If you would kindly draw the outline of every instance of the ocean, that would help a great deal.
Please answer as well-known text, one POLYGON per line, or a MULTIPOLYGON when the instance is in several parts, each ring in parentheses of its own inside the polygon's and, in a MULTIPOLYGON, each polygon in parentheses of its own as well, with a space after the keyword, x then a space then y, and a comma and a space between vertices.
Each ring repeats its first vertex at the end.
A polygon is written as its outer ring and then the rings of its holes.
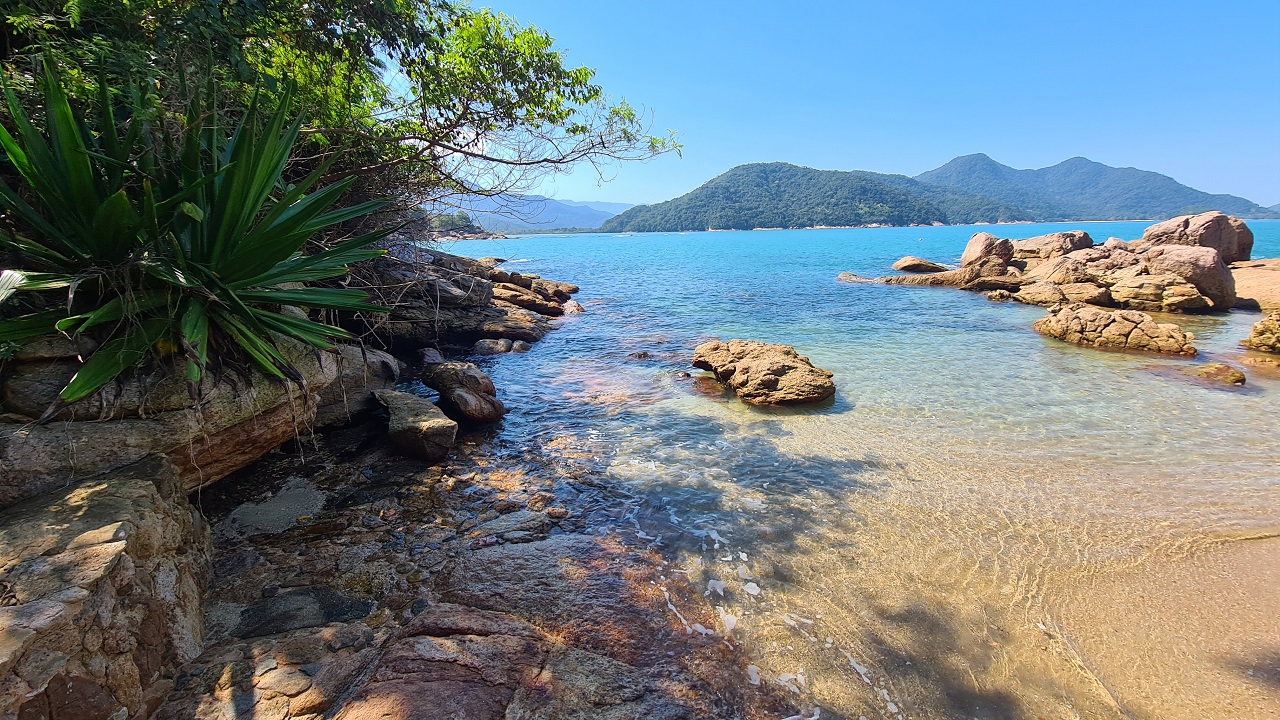
MULTIPOLYGON (((672 569, 705 586, 727 635, 753 658, 742 681, 780 682, 825 718, 1273 717, 1279 710, 1280 625, 1271 596, 1280 574, 1280 438, 1280 377, 1240 365, 1250 377, 1245 388, 1213 387, 1176 372, 1194 362, 1236 359, 1257 313, 1166 317, 1194 333, 1201 356, 1193 360, 1098 351, 1043 338, 1030 327, 1046 310, 951 289, 839 283, 838 272, 879 277, 904 254, 954 264, 974 231, 1020 239, 1066 229, 1085 229, 1097 241, 1139 238, 1147 223, 1106 222, 998 226, 545 236, 454 243, 441 248, 460 255, 506 257, 505 268, 580 285, 584 315, 569 316, 530 352, 480 359, 511 412, 494 434, 497 445, 540 449, 626 494, 634 539, 660 550, 672 569), (836 376, 837 397, 811 408, 764 409, 745 406, 688 365, 695 345, 713 338, 787 343, 836 376)), ((1280 257, 1280 221, 1252 221, 1256 257, 1280 257)))

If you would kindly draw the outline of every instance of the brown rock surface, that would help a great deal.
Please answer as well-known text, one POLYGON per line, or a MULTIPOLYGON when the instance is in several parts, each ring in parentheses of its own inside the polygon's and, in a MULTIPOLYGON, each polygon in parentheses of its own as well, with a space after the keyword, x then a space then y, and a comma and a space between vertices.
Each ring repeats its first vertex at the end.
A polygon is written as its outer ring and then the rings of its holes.
POLYGON ((1154 312, 1193 312, 1205 310, 1211 307, 1211 303, 1195 287, 1179 276, 1170 274, 1141 275, 1116 281, 1110 288, 1110 296, 1118 306, 1127 309, 1154 312))
POLYGON ((394 387, 399 377, 399 363, 392 355, 379 350, 344 344, 337 349, 338 365, 338 377, 318 394, 316 427, 325 427, 349 421, 355 416, 375 408, 378 404, 373 395, 373 391, 394 387))
POLYGON ((142 463, 26 501, 0 513, 0 565, 7 597, 0 611, 0 713, 6 717, 95 718, 139 716, 168 689, 167 680, 181 663, 194 659, 202 650, 204 609, 203 592, 210 566, 209 532, 202 520, 196 522, 175 468, 162 459, 150 458, 142 463))
POLYGON ((1234 263, 1230 268, 1235 284, 1238 301, 1251 300, 1264 312, 1280 311, 1280 258, 1268 259, 1234 263))
MULTIPOLYGON (((941 272, 912 275, 887 276, 876 279, 877 282, 898 285, 941 286, 963 287, 981 278, 1003 277, 1008 275, 1006 263, 998 257, 986 257, 957 269, 948 270, 941 272)), ((863 282, 856 276, 848 277, 843 272, 837 279, 850 282, 863 282)))
POLYGON ((1075 344, 1105 349, 1131 350, 1193 356, 1197 352, 1191 344, 1195 336, 1184 332, 1175 324, 1157 322, 1147 314, 1130 310, 1107 311, 1081 302, 1052 308, 1049 315, 1033 324, 1033 328, 1042 334, 1075 344))
POLYGON ((1250 336, 1240 344, 1246 347, 1258 351, 1280 354, 1280 312, 1275 312, 1253 325, 1250 336))
POLYGON ((1149 248, 1141 254, 1144 262, 1151 275, 1171 274, 1182 278, 1191 284, 1212 303, 1214 310, 1226 311, 1232 308, 1236 301, 1235 283, 1231 272, 1223 262, 1217 250, 1209 247, 1170 245, 1149 248))
POLYGON ((1012 295, 1012 299, 1023 303, 1035 305, 1050 306, 1066 302, 1066 296, 1056 284, 1046 281, 1041 281, 1025 285, 1012 295))
POLYGON ((966 266, 974 264, 989 257, 995 257, 1007 265, 1013 258, 1013 245, 1011 241, 999 238, 986 232, 979 232, 971 236, 961 257, 961 265, 966 266))
POLYGON ((424 383, 439 392, 442 405, 447 412, 465 420, 483 423, 499 420, 506 412, 504 405, 496 396, 496 389, 490 377, 472 363, 452 361, 424 366, 421 377, 424 383))
POLYGON ((445 457, 454 444, 458 427, 456 422, 450 419, 438 408, 428 400, 408 393, 390 390, 380 390, 374 393, 379 402, 386 406, 390 412, 388 423, 388 437, 397 451, 406 456, 431 462, 439 461, 445 457))
POLYGON ((1013 259, 1026 262, 1029 269, 1042 262, 1093 246, 1093 239, 1084 231, 1066 231, 1013 241, 1013 259))
POLYGON ((1237 218, 1215 211, 1194 215, 1181 216, 1149 226, 1144 232, 1141 243, 1150 246, 1174 245, 1207 247, 1217 250, 1225 263, 1250 260, 1254 240, 1253 234, 1244 222, 1237 218))
POLYGON ((745 403, 762 405, 810 403, 827 399, 836 392, 831 373, 813 366, 806 357, 799 356, 793 347, 752 341, 732 340, 727 343, 716 341, 705 343, 696 348, 692 365, 696 367, 712 371, 720 381, 736 392, 745 403))
POLYGON ((1247 379, 1244 373, 1228 364, 1219 362, 1204 364, 1197 364, 1183 370, 1186 374, 1199 379, 1215 383, 1240 386, 1245 385, 1247 379))
POLYGON ((942 265, 914 256, 906 256, 896 261, 892 266, 893 269, 905 272, 921 273, 946 271, 948 268, 942 265))

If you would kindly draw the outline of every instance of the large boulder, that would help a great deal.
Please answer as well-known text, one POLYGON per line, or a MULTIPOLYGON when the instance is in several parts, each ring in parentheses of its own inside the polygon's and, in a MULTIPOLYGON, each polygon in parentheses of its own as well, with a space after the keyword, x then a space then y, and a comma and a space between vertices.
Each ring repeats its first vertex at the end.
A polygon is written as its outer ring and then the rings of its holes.
POLYGON ((1171 245, 1150 248, 1141 254, 1144 262, 1151 275, 1171 274, 1185 279, 1212 303, 1214 311, 1226 311, 1232 308, 1236 300, 1235 283, 1231 271, 1223 262, 1217 250, 1208 247, 1171 245))
POLYGON ((379 390, 373 394, 389 411, 388 436, 395 450, 405 456, 433 463, 443 459, 451 449, 456 439, 457 423, 449 418, 429 400, 407 393, 391 390, 379 390))
POLYGON ((966 246, 961 258, 961 265, 966 266, 975 264, 986 258, 995 257, 1007 264, 1013 259, 1014 248, 1011 241, 999 238, 989 233, 979 232, 972 236, 966 246))
POLYGON ((1149 226, 1144 232, 1141 243, 1148 246, 1175 245, 1207 247, 1217 250, 1224 262, 1229 263, 1250 259, 1254 240, 1252 232, 1242 220, 1214 211, 1195 215, 1182 216, 1149 226))
POLYGON ((893 269, 905 272, 921 273, 946 271, 948 268, 939 264, 914 256, 906 256, 896 261, 892 266, 893 269))
POLYGON ((1176 324, 1158 323, 1148 314, 1131 310, 1106 310, 1083 303, 1074 303, 1052 307, 1048 316, 1034 323, 1033 328, 1039 333, 1078 345, 1104 349, 1129 350, 1190 356, 1194 356, 1197 352, 1193 345, 1194 335, 1182 331, 1176 324))
POLYGON ((493 422, 500 419, 506 412, 504 405, 496 396, 496 389, 489 376, 472 363, 453 361, 428 365, 423 368, 421 378, 426 385, 439 392, 442 408, 456 419, 482 423, 493 422))
POLYGON ((1254 350, 1273 353, 1280 353, 1280 311, 1269 315, 1262 320, 1254 324, 1249 337, 1240 344, 1254 350))
POLYGON ((1067 297, 1056 284, 1046 281, 1040 281, 1025 285, 1012 295, 1012 299, 1027 304, 1046 306, 1051 306, 1068 301, 1067 297))
POLYGON ((315 423, 316 427, 324 427, 344 423, 378 406, 372 392, 394 387, 399 377, 399 362, 390 354, 376 349, 351 345, 339 346, 336 352, 338 360, 338 377, 318 394, 318 405, 315 423))
POLYGON ((1141 275, 1116 281, 1110 286, 1110 297, 1121 308, 1151 312, 1171 312, 1175 313, 1203 311, 1211 307, 1210 301, 1194 286, 1179 276, 1170 274, 1141 275))
POLYGON ((1066 256, 1060 256, 1036 266, 1025 274, 1028 279, 1043 280, 1060 285, 1076 283, 1089 283, 1097 281, 1097 277, 1082 260, 1066 256))
POLYGON ((162 701, 180 667, 200 655, 204 640, 204 591, 210 572, 211 551, 208 526, 190 506, 176 469, 161 458, 153 458, 95 479, 70 484, 0 512, 0 571, 6 596, 0 611, 0 712, 6 718, 107 718, 146 717, 162 701))
POLYGON ((832 373, 813 366, 807 357, 799 356, 793 347, 752 341, 732 340, 727 343, 716 341, 705 343, 695 349, 693 366, 712 372, 745 402, 758 405, 770 405, 810 403, 827 399, 835 393, 832 373))
POLYGON ((1013 241, 1013 259, 1025 262, 1028 270, 1045 261, 1093 246, 1093 239, 1085 231, 1066 231, 1013 241))
POLYGON ((546 297, 531 289, 508 283, 497 283, 492 286, 494 298, 546 316, 559 316, 564 314, 564 309, 559 300, 552 296, 546 297))

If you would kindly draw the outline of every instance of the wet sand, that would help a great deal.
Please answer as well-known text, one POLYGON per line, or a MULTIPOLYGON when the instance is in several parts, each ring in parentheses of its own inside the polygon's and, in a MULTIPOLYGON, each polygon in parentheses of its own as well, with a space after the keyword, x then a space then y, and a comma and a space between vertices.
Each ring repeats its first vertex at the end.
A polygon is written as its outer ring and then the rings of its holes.
POLYGON ((1203 720, 1209 718, 1248 720, 1280 717, 1280 537, 1226 541, 1183 558, 1155 558, 1134 568, 1108 573, 1080 586, 1078 594, 1058 609, 1063 634, 1127 717, 1145 720, 1203 720))

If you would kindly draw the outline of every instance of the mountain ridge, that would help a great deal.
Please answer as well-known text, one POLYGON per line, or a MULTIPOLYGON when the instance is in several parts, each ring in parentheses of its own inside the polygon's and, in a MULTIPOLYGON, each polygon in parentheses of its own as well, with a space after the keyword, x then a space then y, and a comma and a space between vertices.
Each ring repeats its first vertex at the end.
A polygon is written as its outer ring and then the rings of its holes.
POLYGON ((948 224, 1106 220, 1156 220, 1213 210, 1244 217, 1276 217, 1278 212, 1237 196, 1204 193, 1159 173, 1132 168, 1115 168, 1078 156, 1046 168, 1019 171, 980 153, 958 157, 916 177, 860 171, 821 170, 779 162, 738 165, 685 194, 661 203, 636 206, 604 221, 600 228, 603 232, 689 231, 714 229, 794 228, 828 226, 948 224))

